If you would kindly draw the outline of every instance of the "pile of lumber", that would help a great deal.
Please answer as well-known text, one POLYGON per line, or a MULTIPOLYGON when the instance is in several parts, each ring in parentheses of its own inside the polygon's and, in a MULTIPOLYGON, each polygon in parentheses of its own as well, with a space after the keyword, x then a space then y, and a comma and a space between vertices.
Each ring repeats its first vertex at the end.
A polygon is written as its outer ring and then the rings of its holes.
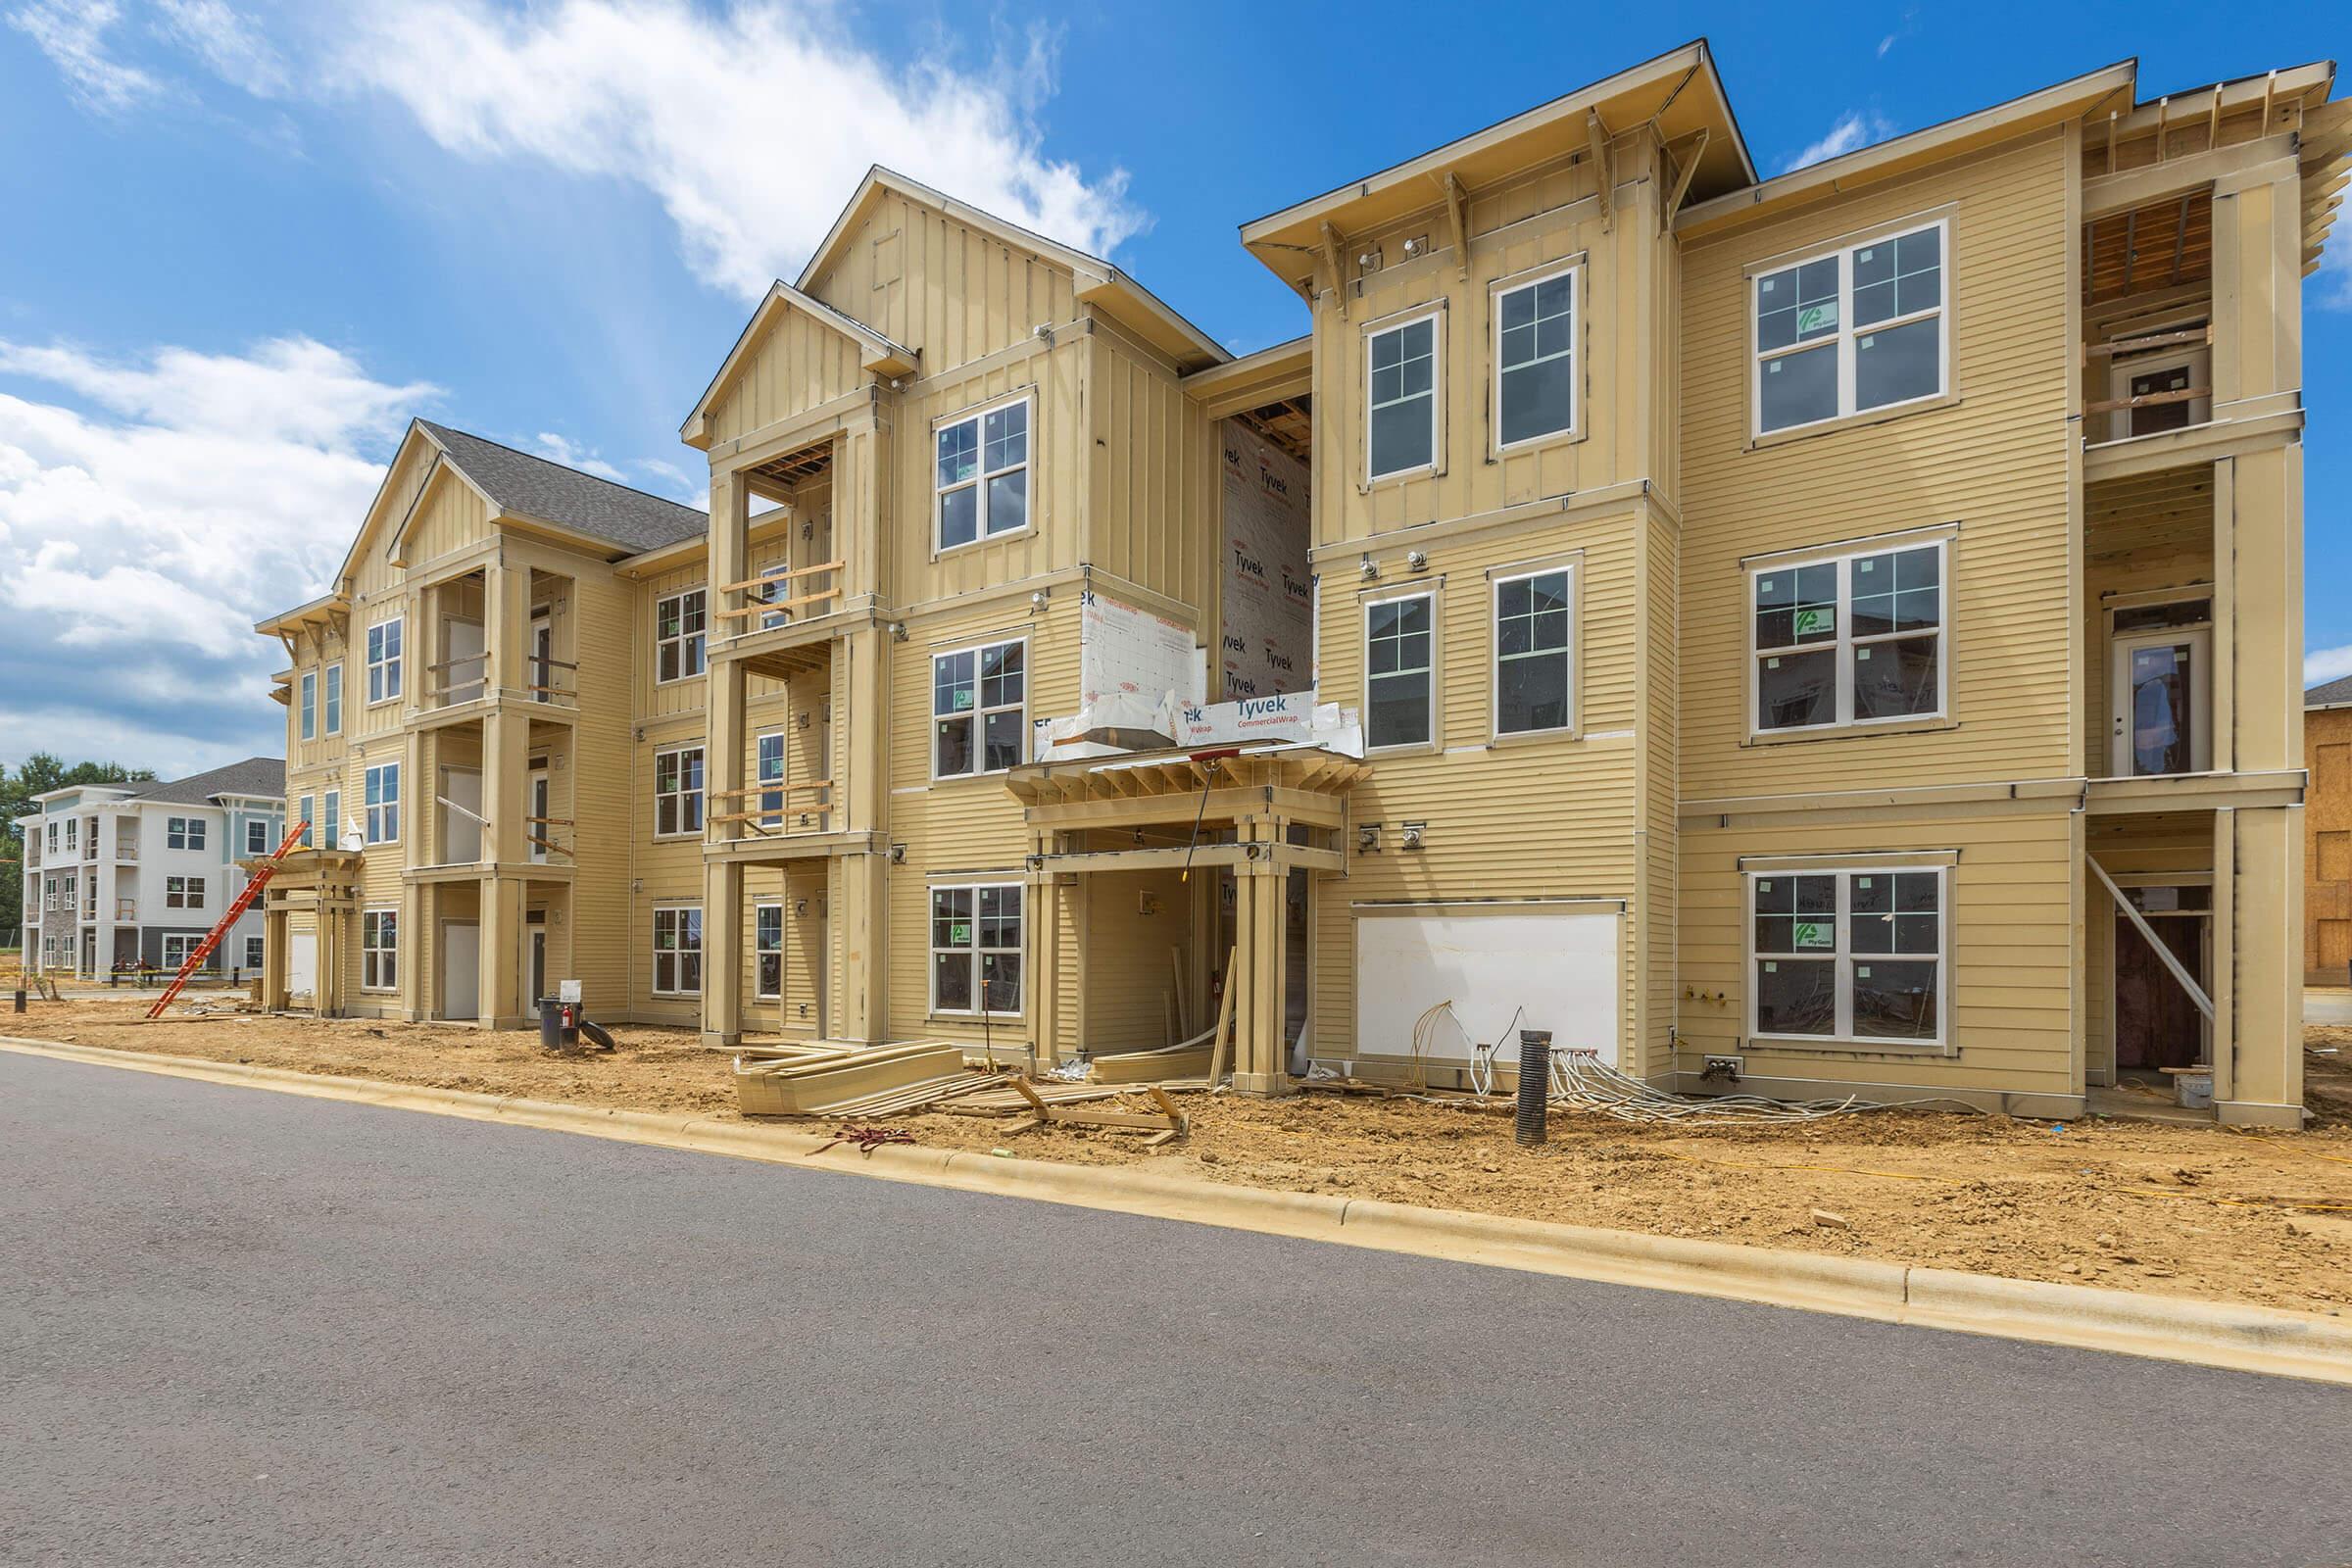
POLYGON ((859 1046, 819 1042, 805 1046, 754 1048, 764 1059, 736 1058, 734 1074, 741 1107, 746 1115, 863 1114, 913 1109, 950 1096, 986 1086, 992 1078, 966 1068, 961 1048, 949 1042, 921 1041, 880 1046, 859 1046))

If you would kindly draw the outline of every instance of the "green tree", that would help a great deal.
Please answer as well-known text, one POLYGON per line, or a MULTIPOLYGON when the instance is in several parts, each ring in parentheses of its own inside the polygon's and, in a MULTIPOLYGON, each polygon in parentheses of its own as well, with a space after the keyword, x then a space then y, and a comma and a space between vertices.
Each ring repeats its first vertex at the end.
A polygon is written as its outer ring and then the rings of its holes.
POLYGON ((13 819, 35 812, 34 796, 76 785, 145 782, 155 779, 153 769, 128 767, 113 762, 83 761, 68 764, 54 754, 35 752, 14 770, 0 765, 0 947, 14 946, 21 938, 21 904, 24 852, 21 833, 13 819))

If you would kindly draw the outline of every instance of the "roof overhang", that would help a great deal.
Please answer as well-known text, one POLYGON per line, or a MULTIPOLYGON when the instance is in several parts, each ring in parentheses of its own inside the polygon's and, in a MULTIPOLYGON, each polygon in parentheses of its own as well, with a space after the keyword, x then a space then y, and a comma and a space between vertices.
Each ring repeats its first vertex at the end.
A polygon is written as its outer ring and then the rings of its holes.
POLYGON ((1371 231, 1445 202, 1448 175, 1469 191, 1592 147, 1592 116, 1611 135, 1649 122, 1669 146, 1708 131, 1690 188, 1690 199, 1698 200, 1754 183, 1756 174, 1707 42, 1701 38, 1407 161, 1242 225, 1241 243, 1279 276, 1294 285, 1311 277, 1324 224, 1343 234, 1371 231))
POLYGON ((1764 216, 1776 216, 1807 202, 1830 198, 2110 107, 2131 105, 2135 88, 2136 60, 2127 60, 1977 112, 1808 166, 1777 177, 1687 206, 1675 217, 1673 231, 1687 239, 1723 230, 1764 216))
POLYGON ((1110 262, 1054 240, 965 203, 877 164, 870 169, 800 274, 797 285, 805 291, 835 259, 874 199, 883 191, 894 191, 929 206, 1011 247, 1033 253, 1071 271, 1078 301, 1096 306, 1187 371, 1221 363, 1230 357, 1220 344, 1110 262))
POLYGON ((1222 412, 1253 407, 1280 399, 1310 394, 1313 360, 1312 334, 1282 342, 1185 377, 1182 386, 1187 395, 1209 410, 1222 412))
POLYGON ((919 351, 903 345, 794 286, 777 280, 756 310, 680 429, 682 441, 699 449, 709 447, 708 416, 713 403, 731 387, 755 348, 783 311, 797 310, 858 345, 863 368, 885 380, 915 374, 920 365, 919 351))
POLYGON ((652 576, 707 559, 708 537, 691 537, 657 549, 625 557, 613 564, 614 570, 621 575, 637 578, 652 576))
POLYGON ((347 595, 337 591, 254 623, 255 630, 262 635, 291 635, 303 630, 322 628, 348 613, 349 602, 347 595))

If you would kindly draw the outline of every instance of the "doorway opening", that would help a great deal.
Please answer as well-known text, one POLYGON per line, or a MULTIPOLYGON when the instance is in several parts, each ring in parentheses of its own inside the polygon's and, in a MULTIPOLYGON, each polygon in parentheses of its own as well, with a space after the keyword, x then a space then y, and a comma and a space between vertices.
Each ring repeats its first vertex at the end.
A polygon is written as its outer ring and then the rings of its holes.
MULTIPOLYGON (((2153 1086, 2166 1085, 2166 1072, 2210 1063, 2210 1025, 2191 997, 2135 923, 2119 911, 2114 919, 2113 981, 2116 1074, 2119 1082, 2135 1080, 2153 1086)), ((2127 889, 2132 906, 2172 957, 2200 986, 2210 990, 2210 929, 2211 886, 2158 886, 2127 889)))

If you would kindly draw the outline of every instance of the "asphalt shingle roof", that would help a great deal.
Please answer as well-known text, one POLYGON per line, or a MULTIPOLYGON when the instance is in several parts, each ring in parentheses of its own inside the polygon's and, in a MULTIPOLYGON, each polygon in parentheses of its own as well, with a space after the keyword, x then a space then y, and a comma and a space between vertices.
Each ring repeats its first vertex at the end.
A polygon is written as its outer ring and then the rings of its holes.
POLYGON ((2305 689, 2304 705, 2307 709, 2327 705, 2352 703, 2352 676, 2347 676, 2305 689))
POLYGON ((708 514, 442 425, 420 419, 416 421, 445 448, 451 461, 503 510, 553 522, 612 543, 635 553, 661 548, 708 532, 708 514))
POLYGON ((208 805, 214 796, 227 794, 272 799, 283 798, 285 770, 283 760, 256 757, 176 780, 153 783, 130 790, 135 798, 192 805, 208 805))

